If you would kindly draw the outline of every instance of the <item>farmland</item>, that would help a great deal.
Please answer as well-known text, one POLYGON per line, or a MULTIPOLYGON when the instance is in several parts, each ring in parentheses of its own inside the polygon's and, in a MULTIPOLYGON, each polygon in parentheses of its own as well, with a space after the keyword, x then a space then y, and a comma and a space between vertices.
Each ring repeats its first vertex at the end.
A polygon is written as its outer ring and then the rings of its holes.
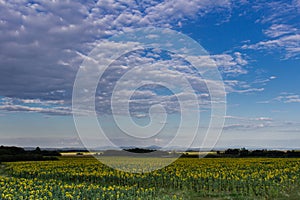
MULTIPOLYGON (((20 162, 8 163, 2 163, 1 168, 0 191, 0 199, 112 199, 166 199, 278 199, 299 199, 298 189, 300 184, 300 159, 294 158, 219 158, 211 159, 181 158, 172 164, 164 168, 148 173, 129 173, 112 169, 102 164, 93 157, 76 157, 68 156, 60 158, 56 161, 20 162)), ((150 159, 149 168, 167 158, 144 158, 150 159)), ((130 163, 123 162, 127 158, 122 158, 123 167, 129 166, 130 163)), ((106 157, 113 162, 117 159, 106 157)))

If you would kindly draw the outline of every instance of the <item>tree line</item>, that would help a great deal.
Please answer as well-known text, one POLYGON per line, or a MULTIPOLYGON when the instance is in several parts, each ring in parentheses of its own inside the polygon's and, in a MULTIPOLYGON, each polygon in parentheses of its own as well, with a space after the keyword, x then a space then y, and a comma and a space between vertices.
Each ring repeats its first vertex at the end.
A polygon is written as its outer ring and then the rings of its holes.
POLYGON ((35 150, 27 151, 24 148, 12 146, 8 147, 9 146, 0 146, 0 162, 4 162, 23 161, 33 161, 52 160, 56 160, 57 158, 57 156, 61 156, 61 154, 59 152, 55 151, 51 151, 41 150, 38 146, 35 150))
POLYGON ((209 154, 205 157, 233 157, 238 158, 257 157, 277 158, 299 158, 300 156, 300 151, 290 150, 287 151, 271 150, 264 149, 260 150, 248 150, 244 148, 239 149, 235 148, 236 149, 228 149, 223 152, 219 151, 218 150, 216 154, 209 154))

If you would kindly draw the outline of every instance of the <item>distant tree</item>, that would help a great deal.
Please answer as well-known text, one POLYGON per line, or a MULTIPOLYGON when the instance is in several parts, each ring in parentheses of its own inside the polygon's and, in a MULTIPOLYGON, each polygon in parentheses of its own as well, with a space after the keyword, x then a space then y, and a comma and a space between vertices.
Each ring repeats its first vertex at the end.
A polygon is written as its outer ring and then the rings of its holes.
POLYGON ((37 148, 33 151, 36 153, 41 153, 41 151, 40 147, 35 147, 37 148))
POLYGON ((242 148, 240 151, 240 157, 245 157, 249 155, 249 151, 245 148, 242 148))
POLYGON ((4 162, 23 161, 29 161, 48 160, 56 160, 57 158, 52 156, 57 156, 61 155, 57 152, 45 151, 41 151, 41 150, 38 146, 35 150, 31 151, 26 151, 22 148, 18 147, 11 146, 13 147, 0 146, 0 162, 4 162), (44 157, 44 153, 48 153, 47 157, 44 157))
POLYGON ((227 149, 226 151, 225 149, 225 154, 234 155, 239 155, 240 151, 240 149, 227 149))
POLYGON ((135 153, 148 153, 156 151, 156 150, 147 149, 139 148, 135 148, 133 149, 124 149, 125 151, 135 153))

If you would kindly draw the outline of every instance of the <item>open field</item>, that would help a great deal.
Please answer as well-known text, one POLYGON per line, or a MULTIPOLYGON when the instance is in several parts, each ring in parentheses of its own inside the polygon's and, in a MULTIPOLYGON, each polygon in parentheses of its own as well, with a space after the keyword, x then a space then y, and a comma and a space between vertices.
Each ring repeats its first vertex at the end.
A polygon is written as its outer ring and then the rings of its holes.
POLYGON ((101 154, 104 152, 61 152, 63 153, 59 153, 63 156, 74 156, 72 157, 79 155, 87 156, 91 156, 99 154, 101 154))
MULTIPOLYGON (((63 156, 73 156, 71 157, 78 156, 91 156, 104 155, 106 154, 105 151, 96 151, 94 152, 61 152, 60 154, 63 156)), ((180 155, 184 154, 192 156, 196 156, 203 157, 209 154, 210 155, 214 155, 217 153, 215 152, 201 152, 197 151, 179 152, 174 152, 176 153, 169 151, 171 152, 166 152, 167 154, 172 155, 174 154, 179 156, 180 155)))
MULTIPOLYGON (((92 157, 74 157, 69 156, 61 158, 57 161, 22 162, 8 163, 2 163, 1 167, 0 194, 0 199, 112 199, 187 199, 299 199, 300 171, 300 159, 284 158, 280 159, 262 158, 232 159, 233 158, 209 159, 181 158, 172 164, 162 169, 149 173, 135 174, 114 170, 100 163, 92 157)), ((159 163, 163 158, 144 158, 153 160, 152 164, 159 163)), ((130 166, 131 162, 126 162, 124 156, 122 163, 123 167, 130 166)), ((113 157, 107 157, 111 162, 115 162, 113 157)), ((150 168, 151 162, 147 162, 150 168)))

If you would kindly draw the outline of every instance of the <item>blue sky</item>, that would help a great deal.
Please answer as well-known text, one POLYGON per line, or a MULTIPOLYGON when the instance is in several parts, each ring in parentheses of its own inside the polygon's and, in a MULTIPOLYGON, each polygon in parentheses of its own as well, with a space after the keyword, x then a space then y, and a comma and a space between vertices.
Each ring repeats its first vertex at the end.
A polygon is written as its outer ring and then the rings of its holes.
MULTIPOLYGON (((226 91, 227 104, 226 122, 216 147, 279 148, 300 148, 300 90, 299 86, 300 74, 300 4, 300 0, 280 1, 262 1, 197 0, 193 1, 177 0, 155 1, 157 0, 133 1, 102 0, 96 1, 0 1, 0 142, 4 145, 55 147, 82 147, 72 116, 72 96, 73 86, 79 67, 93 49, 102 41, 114 35, 140 28, 151 27, 168 28, 188 36, 199 43, 209 54, 214 61, 222 77, 226 91)), ((113 132, 110 136, 119 145, 129 145, 138 141, 123 140, 115 131, 110 118, 103 117, 103 112, 109 116, 106 93, 112 90, 111 85, 122 71, 118 66, 125 66, 126 56, 114 63, 98 86, 97 107, 99 114, 99 123, 103 125, 105 130, 113 132)), ((148 109, 143 106, 153 105, 163 94, 168 96, 166 90, 148 86, 135 93, 137 99, 143 99, 144 104, 139 102, 132 107, 133 117, 136 122, 145 125, 149 120, 147 115, 140 117, 148 109)), ((174 136, 171 134, 178 125, 177 104, 173 99, 165 99, 165 108, 170 116, 163 135, 148 141, 147 145, 163 145, 174 136)), ((161 59, 154 59, 157 52, 144 52, 133 52, 130 56, 143 59, 129 60, 127 65, 157 61, 157 66, 181 66, 185 62, 173 56, 173 62, 168 60, 166 53, 160 52, 161 59)), ((90 141, 94 141, 93 145, 99 145, 93 137, 94 127, 90 116, 85 116, 81 124, 86 132, 83 137, 90 141)), ((207 91, 199 79, 195 84, 204 99, 207 91)), ((205 130, 210 116, 204 112, 201 127, 205 130)), ((161 71, 166 80, 175 76, 171 70, 161 71)), ((186 130, 187 137, 190 136, 188 124, 186 130)), ((195 141, 193 146, 199 146, 199 141, 195 141)), ((134 77, 127 77, 131 81, 135 81, 134 77)))

